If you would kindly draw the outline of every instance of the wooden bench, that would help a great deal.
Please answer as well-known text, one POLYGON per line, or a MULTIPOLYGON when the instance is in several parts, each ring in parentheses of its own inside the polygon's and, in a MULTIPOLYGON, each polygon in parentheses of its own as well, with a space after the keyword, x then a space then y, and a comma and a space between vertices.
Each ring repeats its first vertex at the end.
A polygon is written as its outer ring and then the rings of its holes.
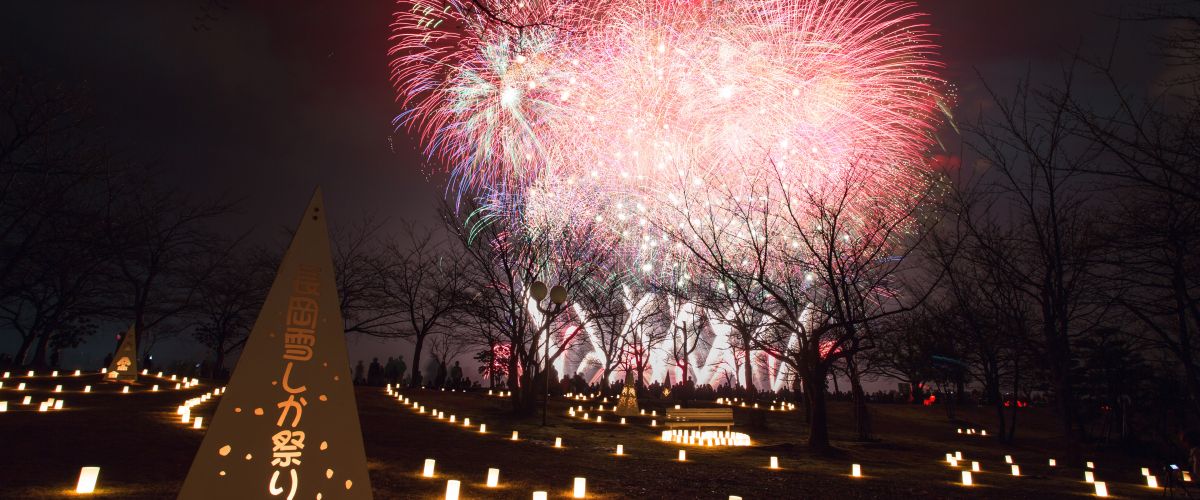
POLYGON ((688 408, 680 409, 668 408, 665 425, 669 428, 680 427, 694 427, 698 428, 709 427, 724 427, 728 431, 734 423, 732 408, 688 408))

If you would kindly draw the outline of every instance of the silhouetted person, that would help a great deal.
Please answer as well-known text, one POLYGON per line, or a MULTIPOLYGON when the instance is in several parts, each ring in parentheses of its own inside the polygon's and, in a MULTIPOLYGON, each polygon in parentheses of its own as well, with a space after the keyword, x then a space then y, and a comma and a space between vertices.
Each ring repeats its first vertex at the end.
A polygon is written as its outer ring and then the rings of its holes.
POLYGON ((384 364, 383 373, 383 378, 387 384, 392 384, 396 382, 396 362, 394 357, 389 356, 386 363, 384 364))
POLYGON ((367 371, 367 384, 373 386, 378 386, 382 385, 383 375, 383 368, 380 364, 377 357, 373 359, 367 371))
POLYGON ((359 360, 355 368, 354 375, 354 385, 361 385, 365 383, 364 374, 364 368, 363 361, 359 360))
POLYGON ((461 384, 461 380, 463 375, 462 370, 460 366, 458 361, 456 361, 450 371, 450 375, 451 385, 456 388, 461 384))
POLYGON ((407 367, 402 355, 397 359, 396 364, 397 371, 396 374, 396 382, 399 383, 403 381, 405 372, 407 367))

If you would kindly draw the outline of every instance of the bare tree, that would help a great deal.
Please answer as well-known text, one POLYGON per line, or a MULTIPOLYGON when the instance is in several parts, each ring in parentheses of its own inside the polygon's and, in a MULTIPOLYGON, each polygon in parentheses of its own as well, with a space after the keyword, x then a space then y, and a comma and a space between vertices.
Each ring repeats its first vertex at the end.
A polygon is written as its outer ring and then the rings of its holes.
POLYGON ((608 392, 610 385, 610 379, 617 368, 627 364, 625 357, 630 350, 629 343, 654 316, 645 303, 653 297, 648 295, 637 301, 633 295, 633 288, 638 286, 637 281, 626 273, 614 273, 602 269, 599 275, 583 283, 582 287, 576 294, 577 300, 573 307, 576 316, 587 337, 586 343, 599 358, 588 358, 599 367, 598 373, 602 390, 608 392))
POLYGON ((835 362, 869 347, 867 325, 887 316, 911 309, 927 292, 917 291, 902 301, 898 277, 921 232, 916 220, 924 198, 906 199, 897 207, 866 194, 867 173, 859 164, 845 166, 840 180, 808 186, 789 186, 778 170, 763 178, 754 193, 725 193, 719 196, 683 196, 683 200, 731 200, 723 203, 680 203, 684 224, 660 224, 660 228, 686 249, 686 256, 740 303, 762 315, 765 325, 754 346, 783 363, 800 376, 810 415, 809 446, 818 450, 830 447, 824 385, 835 362))
POLYGON ((1074 96, 1074 67, 1065 68, 1063 84, 1057 88, 1036 89, 1026 80, 1017 85, 1012 96, 1005 98, 990 87, 995 112, 970 129, 968 145, 980 156, 988 174, 987 188, 992 197, 971 213, 964 227, 980 242, 979 249, 988 252, 987 262, 1013 281, 1013 285, 1037 306, 1038 327, 1060 414, 1063 436, 1074 443, 1080 442, 1082 429, 1072 365, 1072 338, 1095 324, 1103 306, 1093 267, 1102 249, 1097 225, 1099 193, 1086 191, 1087 166, 1098 159, 1098 149, 1086 141, 1077 140, 1081 131, 1069 112, 1074 96), (983 232, 988 227, 1010 228, 993 234, 983 232), (1003 241, 988 241, 994 235, 1003 241))
POLYGON ((210 226, 220 217, 230 213, 232 205, 225 201, 195 203, 185 199, 172 190, 160 187, 146 174, 139 179, 132 176, 125 179, 130 185, 127 193, 117 200, 114 217, 107 218, 106 243, 114 254, 114 264, 109 275, 110 316, 119 321, 129 321, 134 324, 139 349, 144 353, 149 352, 156 341, 177 332, 170 328, 161 328, 191 310, 199 296, 200 283, 214 270, 218 263, 204 258, 213 253, 221 254, 228 250, 210 226), (200 273, 196 271, 203 261, 211 265, 200 273))
POLYGON ((279 260, 261 249, 239 249, 227 254, 212 255, 208 258, 221 261, 214 263, 202 263, 197 271, 206 275, 194 278, 201 283, 195 308, 196 322, 193 331, 193 338, 213 352, 211 377, 222 377, 227 357, 240 351, 247 339, 271 285, 279 260))
MULTIPOLYGON (((368 332, 377 336, 406 338, 412 340, 414 345, 411 384, 415 388, 422 384, 420 365, 423 348, 427 339, 452 325, 452 315, 459 309, 464 293, 465 279, 461 266, 461 255, 431 229, 419 227, 410 223, 405 225, 401 238, 389 244, 385 251, 387 255, 377 272, 381 280, 382 307, 395 313, 389 328, 368 332)), ((443 339, 438 345, 447 346, 451 345, 460 346, 464 344, 456 339, 443 339)))
POLYGON ((12 67, 0 67, 0 309, 6 322, 21 338, 14 356, 16 363, 45 364, 47 350, 76 344, 93 330, 87 318, 99 310, 97 279, 111 261, 108 249, 98 238, 118 192, 112 181, 121 172, 90 127, 90 113, 82 104, 79 90, 31 78, 12 67))
POLYGON ((557 339, 558 349, 547 358, 543 352, 553 333, 565 318, 565 308, 554 308, 544 317, 534 317, 537 310, 529 294, 529 285, 536 280, 578 291, 590 276, 607 261, 603 248, 591 242, 594 228, 577 227, 559 232, 538 231, 534 220, 529 226, 515 224, 469 201, 457 210, 447 206, 443 211, 448 226, 462 247, 468 305, 466 310, 479 321, 490 325, 487 329, 509 348, 508 385, 512 390, 512 409, 519 414, 533 412, 542 385, 534 382, 537 375, 545 376, 551 365, 578 338, 578 328, 566 338, 557 339))

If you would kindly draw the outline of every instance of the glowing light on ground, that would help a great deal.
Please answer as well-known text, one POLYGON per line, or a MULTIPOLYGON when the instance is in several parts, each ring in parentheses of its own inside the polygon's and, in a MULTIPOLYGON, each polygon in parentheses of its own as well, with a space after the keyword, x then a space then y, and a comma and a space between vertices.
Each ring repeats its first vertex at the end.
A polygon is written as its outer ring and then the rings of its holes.
POLYGON ((81 494, 89 494, 93 493, 97 484, 100 467, 92 466, 87 467, 82 467, 77 483, 75 492, 81 494))

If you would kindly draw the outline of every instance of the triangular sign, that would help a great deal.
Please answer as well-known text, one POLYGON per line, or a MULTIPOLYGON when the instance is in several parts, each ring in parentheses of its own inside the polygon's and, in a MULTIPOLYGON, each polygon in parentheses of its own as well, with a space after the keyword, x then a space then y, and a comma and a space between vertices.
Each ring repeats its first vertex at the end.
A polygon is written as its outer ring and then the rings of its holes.
POLYGON ((347 353, 321 192, 317 188, 280 264, 277 274, 181 490, 179 499, 368 499, 372 496, 347 353))
POLYGON ((136 343, 136 334, 135 327, 131 326, 123 336, 122 340, 108 368, 106 379, 111 381, 128 382, 132 383, 136 381, 138 373, 138 363, 136 343))

